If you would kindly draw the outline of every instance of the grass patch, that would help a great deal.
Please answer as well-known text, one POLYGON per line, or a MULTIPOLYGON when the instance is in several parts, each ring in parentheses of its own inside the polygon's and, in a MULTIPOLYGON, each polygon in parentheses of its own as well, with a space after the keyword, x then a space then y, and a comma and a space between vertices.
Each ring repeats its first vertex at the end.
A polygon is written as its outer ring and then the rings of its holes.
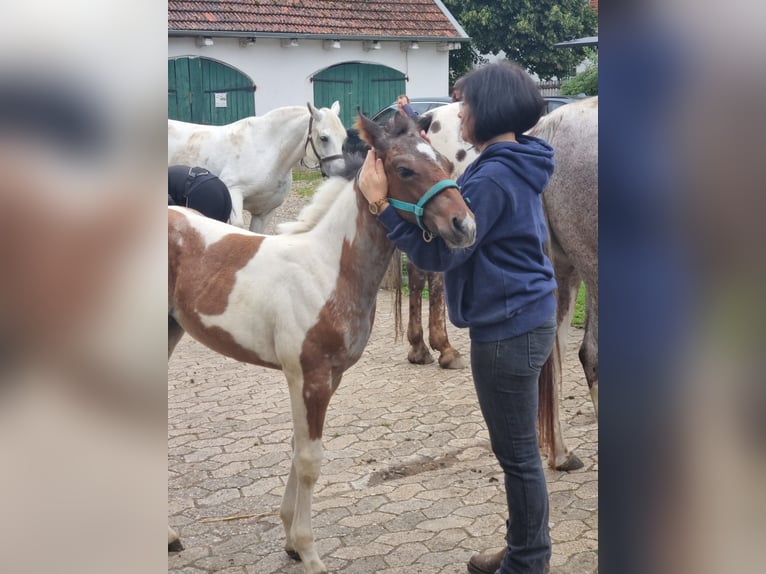
POLYGON ((323 176, 319 170, 310 170, 303 168, 294 168, 292 174, 293 192, 300 197, 305 199, 310 198, 323 180, 323 176))
POLYGON ((580 286, 575 304, 575 308, 571 324, 573 327, 580 328, 584 328, 585 318, 585 304, 586 292, 584 283, 581 283, 580 286))
POLYGON ((320 181, 324 178, 319 170, 297 169, 293 169, 293 182, 310 182, 315 183, 320 181))

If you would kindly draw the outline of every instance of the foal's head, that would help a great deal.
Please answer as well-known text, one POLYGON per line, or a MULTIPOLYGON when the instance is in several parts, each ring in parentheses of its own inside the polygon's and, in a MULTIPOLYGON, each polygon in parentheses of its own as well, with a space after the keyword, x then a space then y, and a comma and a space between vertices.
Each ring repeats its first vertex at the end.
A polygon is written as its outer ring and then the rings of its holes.
POLYGON ((475 218, 467 206, 455 182, 449 180, 453 165, 419 135, 418 127, 411 119, 397 113, 392 122, 384 127, 379 126, 364 116, 360 114, 355 125, 362 139, 376 150, 377 157, 382 159, 388 181, 388 194, 392 207, 396 208, 405 219, 421 226, 426 231, 442 237, 448 246, 454 248, 464 248, 473 245, 476 235, 475 218))

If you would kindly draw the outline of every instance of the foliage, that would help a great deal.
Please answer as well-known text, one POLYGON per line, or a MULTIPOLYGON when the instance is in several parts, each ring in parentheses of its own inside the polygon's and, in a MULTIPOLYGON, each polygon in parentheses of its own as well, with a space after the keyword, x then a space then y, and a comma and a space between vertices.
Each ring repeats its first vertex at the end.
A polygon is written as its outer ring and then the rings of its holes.
POLYGON ((454 50, 449 53, 449 83, 450 87, 454 84, 456 80, 467 73, 476 65, 486 63, 487 59, 482 57, 470 43, 468 42, 462 44, 460 50, 454 50))
MULTIPOLYGON (((503 50, 508 58, 544 80, 569 76, 571 72, 584 58, 584 48, 555 48, 554 43, 596 34, 598 15, 585 0, 444 0, 445 4, 472 39, 472 46, 477 52, 496 54, 503 50)), ((455 55, 455 74, 457 74, 457 64, 465 65, 465 56, 455 55)), ((451 81, 453 74, 453 58, 450 57, 451 81)))
POLYGON ((573 77, 563 82, 560 89, 561 95, 577 95, 583 93, 590 96, 598 95, 598 59, 597 54, 594 50, 592 54, 587 54, 591 61, 582 72, 580 72, 573 77))

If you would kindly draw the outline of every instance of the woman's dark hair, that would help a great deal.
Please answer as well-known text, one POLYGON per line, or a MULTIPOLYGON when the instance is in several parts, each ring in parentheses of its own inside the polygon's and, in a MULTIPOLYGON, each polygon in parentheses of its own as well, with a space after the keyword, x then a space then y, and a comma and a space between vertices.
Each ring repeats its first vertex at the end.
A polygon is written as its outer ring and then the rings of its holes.
POLYGON ((545 103, 536 84, 528 74, 518 65, 507 62, 499 62, 478 68, 462 78, 460 86, 463 100, 469 107, 470 119, 473 125, 473 136, 477 144, 484 143, 501 134, 511 132, 520 135, 535 125, 541 116, 545 103))

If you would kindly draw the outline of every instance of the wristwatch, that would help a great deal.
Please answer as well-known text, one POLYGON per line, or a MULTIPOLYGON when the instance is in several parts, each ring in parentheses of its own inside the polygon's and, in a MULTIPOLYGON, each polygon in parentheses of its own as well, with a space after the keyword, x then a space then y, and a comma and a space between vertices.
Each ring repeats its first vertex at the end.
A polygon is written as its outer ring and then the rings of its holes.
POLYGON ((369 204, 369 210, 371 214, 375 215, 379 214, 384 204, 388 203, 387 196, 369 204))

